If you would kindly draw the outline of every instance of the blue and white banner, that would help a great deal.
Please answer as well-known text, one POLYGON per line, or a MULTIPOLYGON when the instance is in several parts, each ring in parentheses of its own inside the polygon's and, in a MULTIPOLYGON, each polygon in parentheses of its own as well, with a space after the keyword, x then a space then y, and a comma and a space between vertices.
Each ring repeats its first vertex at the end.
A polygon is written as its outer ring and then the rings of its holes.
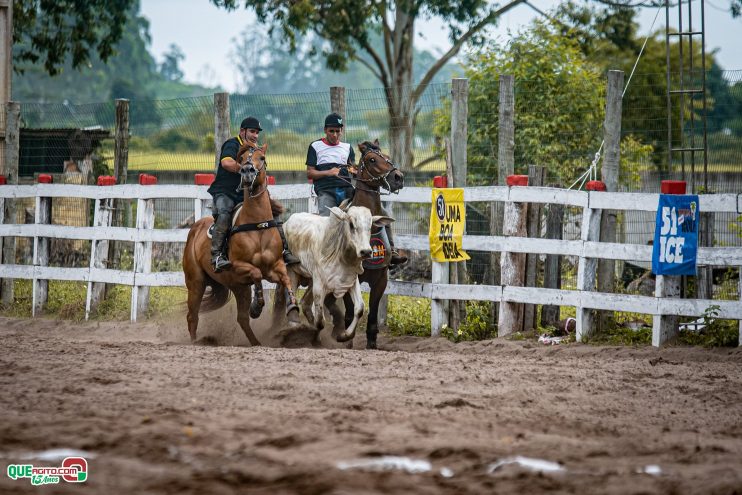
POLYGON ((657 212, 652 261, 652 272, 657 275, 696 275, 696 264, 698 244, 698 229, 700 217, 699 201, 697 195, 671 195, 661 194, 657 212))

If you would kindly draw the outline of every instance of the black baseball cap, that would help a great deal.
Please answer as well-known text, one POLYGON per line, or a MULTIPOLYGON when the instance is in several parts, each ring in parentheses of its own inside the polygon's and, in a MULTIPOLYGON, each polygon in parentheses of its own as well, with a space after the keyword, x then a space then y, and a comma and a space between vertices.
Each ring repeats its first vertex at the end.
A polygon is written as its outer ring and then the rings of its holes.
POLYGON ((343 128, 343 119, 338 113, 332 113, 326 116, 324 126, 325 128, 330 127, 338 127, 343 128))
POLYGON ((249 116, 243 120, 240 127, 242 129, 257 129, 258 131, 262 131, 259 120, 256 117, 249 116))

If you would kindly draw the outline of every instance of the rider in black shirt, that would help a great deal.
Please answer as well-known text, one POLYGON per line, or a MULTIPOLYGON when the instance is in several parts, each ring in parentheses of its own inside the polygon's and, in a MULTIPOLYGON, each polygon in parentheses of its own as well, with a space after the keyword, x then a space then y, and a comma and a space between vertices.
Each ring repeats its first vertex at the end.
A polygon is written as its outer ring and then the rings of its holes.
MULTIPOLYGON (((240 164, 236 161, 239 150, 247 141, 256 146, 259 134, 262 129, 258 120, 253 117, 247 117, 242 121, 238 135, 229 139, 222 144, 219 163, 215 180, 207 191, 213 196, 213 212, 215 219, 215 227, 213 231, 211 251, 214 271, 219 272, 232 266, 225 253, 227 233, 230 227, 232 211, 235 205, 243 200, 243 193, 238 190, 241 181, 240 170, 240 164)), ((277 227, 283 243, 283 257, 286 264, 298 263, 300 261, 289 251, 281 223, 276 217, 277 227)))

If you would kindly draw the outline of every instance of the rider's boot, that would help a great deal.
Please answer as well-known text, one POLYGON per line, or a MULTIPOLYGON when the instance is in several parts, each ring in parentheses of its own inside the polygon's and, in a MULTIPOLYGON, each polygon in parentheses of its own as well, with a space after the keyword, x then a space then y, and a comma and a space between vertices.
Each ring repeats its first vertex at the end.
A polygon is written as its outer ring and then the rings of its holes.
POLYGON ((283 249, 283 255, 284 263, 287 265, 300 263, 300 259, 293 255, 289 249, 287 241, 283 230, 282 223, 277 218, 273 218, 276 220, 276 226, 282 241, 283 249))
POLYGON ((212 264, 216 273, 231 268, 231 263, 224 252, 225 242, 230 221, 229 217, 226 215, 219 215, 216 221, 212 236, 211 252, 212 258, 212 264))
POLYGON ((390 246, 391 256, 390 265, 400 265, 405 263, 408 261, 408 257, 404 253, 397 250, 394 245, 394 241, 391 228, 388 224, 385 227, 390 246))

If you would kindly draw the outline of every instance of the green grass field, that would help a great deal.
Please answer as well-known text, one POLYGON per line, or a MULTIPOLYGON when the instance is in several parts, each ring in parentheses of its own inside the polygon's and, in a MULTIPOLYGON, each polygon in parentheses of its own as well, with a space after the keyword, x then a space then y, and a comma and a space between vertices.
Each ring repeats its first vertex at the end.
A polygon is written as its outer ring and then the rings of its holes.
MULTIPOLYGON (((169 153, 157 151, 148 151, 144 152, 130 151, 128 167, 130 171, 150 171, 165 170, 207 172, 213 171, 214 156, 207 153, 169 153)), ((267 154, 269 170, 286 171, 301 171, 306 169, 305 163, 306 155, 282 153, 273 153, 269 150, 267 154)), ((445 171, 445 162, 441 159, 428 163, 422 168, 426 171, 445 171)))

